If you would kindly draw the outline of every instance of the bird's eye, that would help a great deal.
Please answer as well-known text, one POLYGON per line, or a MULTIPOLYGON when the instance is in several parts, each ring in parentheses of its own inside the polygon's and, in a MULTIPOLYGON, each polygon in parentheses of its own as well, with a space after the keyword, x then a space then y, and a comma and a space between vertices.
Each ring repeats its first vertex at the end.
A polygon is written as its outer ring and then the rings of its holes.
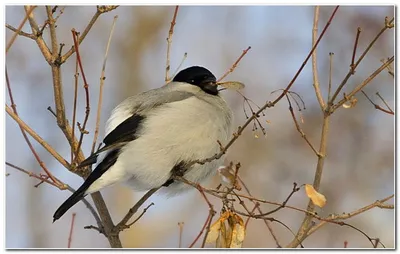
POLYGON ((192 78, 191 83, 194 83, 196 81, 193 79, 192 78))

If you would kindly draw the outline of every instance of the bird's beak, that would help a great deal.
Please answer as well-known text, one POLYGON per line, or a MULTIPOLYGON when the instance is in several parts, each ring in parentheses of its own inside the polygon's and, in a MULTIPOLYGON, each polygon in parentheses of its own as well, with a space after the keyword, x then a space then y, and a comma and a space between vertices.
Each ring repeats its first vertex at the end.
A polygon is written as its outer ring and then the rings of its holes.
POLYGON ((204 90, 211 94, 217 95, 218 93, 218 88, 217 90, 218 85, 215 79, 209 78, 211 79, 205 80, 202 83, 203 90, 204 90))

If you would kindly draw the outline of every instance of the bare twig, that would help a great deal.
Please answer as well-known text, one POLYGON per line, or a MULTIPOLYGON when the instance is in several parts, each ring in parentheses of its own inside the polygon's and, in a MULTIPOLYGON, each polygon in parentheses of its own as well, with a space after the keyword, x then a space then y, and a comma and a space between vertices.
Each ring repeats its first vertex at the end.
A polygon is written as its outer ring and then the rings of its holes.
MULTIPOLYGON (((42 169, 46 172, 47 176, 57 185, 60 185, 61 183, 57 181, 50 171, 47 168, 44 162, 43 162, 34 148, 27 135, 24 129, 20 126, 20 129, 23 136, 26 142, 32 153, 42 169)), ((5 71, 6 80, 7 88, 8 92, 11 103, 11 106, 16 116, 18 116, 17 107, 14 101, 13 95, 12 93, 11 84, 9 80, 7 68, 6 66, 5 71)))
POLYGON ((182 240, 183 232, 184 222, 178 222, 179 230, 179 237, 178 248, 181 248, 182 246, 182 240))
POLYGON ((174 73, 170 78, 170 80, 174 78, 182 66, 187 57, 188 53, 187 55, 187 52, 185 52, 183 57, 180 63, 176 69, 174 73))
POLYGON ((310 228, 304 238, 309 236, 313 233, 317 231, 319 229, 324 225, 329 222, 338 224, 335 222, 348 219, 358 215, 372 209, 376 207, 383 209, 394 209, 394 206, 388 206, 384 203, 394 197, 394 195, 391 195, 387 197, 380 200, 378 200, 373 203, 358 209, 349 213, 345 213, 338 215, 331 215, 325 218, 322 218, 316 215, 317 214, 312 215, 312 216, 321 221, 321 222, 310 228))
MULTIPOLYGON (((97 10, 93 17, 91 19, 88 24, 84 30, 81 34, 79 38, 78 43, 80 45, 86 37, 89 32, 92 28, 95 23, 100 16, 100 15, 104 13, 109 12, 117 8, 119 6, 97 6, 97 10)), ((75 46, 72 46, 70 50, 65 54, 62 57, 60 61, 61 65, 62 64, 74 53, 75 53, 75 46)))
POLYGON ((73 231, 74 225, 76 214, 77 213, 72 213, 72 218, 71 222, 69 235, 68 240, 68 248, 71 248, 72 241, 73 231))
MULTIPOLYGON (((388 72, 394 79, 394 71, 392 66, 390 65, 388 66, 387 67, 388 72)), ((386 60, 385 59, 381 59, 381 62, 384 63, 385 63, 386 60)))
POLYGON ((188 248, 192 248, 194 245, 199 239, 203 233, 206 227, 209 223, 210 220, 211 222, 211 217, 212 217, 211 213, 209 213, 206 220, 201 229, 199 233, 194 240, 189 246, 188 248))
MULTIPOLYGON (((16 30, 15 30, 13 35, 9 41, 6 46, 6 55, 13 44, 15 40, 19 34, 24 35, 27 37, 31 38, 31 36, 25 33, 21 32, 21 30, 25 23, 28 19, 28 18, 36 7, 37 6, 31 6, 26 12, 24 19, 22 21, 16 30)), ((8 28, 12 30, 10 25, 8 28)))
POLYGON ((355 72, 354 67, 355 69, 354 60, 355 62, 355 57, 357 49, 359 37, 361 32, 361 28, 359 27, 357 28, 357 32, 354 45, 353 50, 351 61, 350 67, 353 75, 355 72))
POLYGON ((213 207, 213 206, 206 196, 204 192, 202 187, 198 184, 197 183, 197 187, 196 187, 199 191, 207 204, 209 208, 209 215, 201 231, 194 241, 191 245, 192 246, 194 245, 202 233, 204 229, 204 226, 207 225, 206 230, 201 246, 201 248, 204 248, 208 234, 210 230, 210 226, 212 221, 212 218, 215 216, 216 212, 213 207))
MULTIPOLYGON (((320 88, 320 84, 318 76, 317 63, 317 50, 315 49, 312 54, 312 59, 313 79, 313 84, 317 99, 322 111, 325 109, 325 103, 322 96, 320 88)), ((312 33, 312 45, 313 47, 316 43, 318 32, 318 26, 319 12, 320 8, 319 6, 315 6, 314 11, 314 19, 312 33)))
POLYGON ((140 207, 140 206, 144 204, 144 202, 148 199, 157 191, 162 187, 157 187, 159 188, 154 188, 150 190, 133 206, 124 217, 115 227, 114 231, 117 233, 125 229, 126 227, 126 225, 129 220, 137 211, 140 207))
POLYGON ((5 105, 6 112, 7 112, 9 116, 11 116, 24 131, 25 131, 40 144, 58 161, 66 168, 68 169, 70 168, 70 164, 56 151, 44 140, 24 122, 20 119, 18 115, 16 115, 8 105, 5 105))
MULTIPOLYGON (((60 185, 56 185, 53 181, 49 181, 47 176, 45 177, 41 176, 17 166, 12 164, 8 162, 5 163, 5 164, 21 172, 26 174, 30 177, 32 177, 49 184, 61 190, 65 190, 65 189, 73 193, 75 192, 75 189, 57 179, 57 181, 61 183, 60 185)), ((83 197, 82 201, 86 206, 92 214, 96 221, 99 227, 102 228, 102 223, 97 213, 91 204, 84 198, 83 197)))
POLYGON ((329 72, 328 89, 328 101, 330 101, 331 97, 332 78, 332 74, 333 58, 334 54, 335 53, 331 52, 329 54, 329 72))
MULTIPOLYGON (((389 108, 387 104, 386 106, 390 109, 388 110, 387 110, 383 108, 377 104, 373 102, 363 90, 361 90, 361 91, 368 100, 375 108, 375 109, 379 110, 388 114, 394 115, 394 113, 390 108, 390 106, 389 108)), ((378 92, 377 94, 379 94, 378 92)), ((381 99, 383 99, 382 97, 381 99)))
POLYGON ((167 40, 167 50, 166 65, 165 82, 167 83, 169 82, 171 78, 169 74, 170 68, 170 51, 172 42, 172 38, 174 30, 174 27, 176 23, 177 14, 179 9, 179 6, 176 6, 175 9, 173 17, 171 23, 167 40))
POLYGON ((23 31, 19 30, 16 28, 8 24, 4 25, 10 30, 16 33, 21 36, 29 38, 34 40, 35 39, 37 38, 32 34, 27 33, 23 31))
POLYGON ((78 37, 78 33, 73 29, 72 32, 74 43, 74 44, 76 51, 76 55, 79 67, 80 67, 80 71, 82 74, 82 78, 84 83, 83 85, 85 92, 86 102, 86 106, 84 122, 83 123, 79 140, 78 145, 76 149, 76 153, 75 156, 77 159, 77 154, 80 150, 80 148, 82 144, 87 122, 89 117, 90 111, 90 104, 89 87, 88 82, 87 82, 83 67, 82 62, 79 51, 78 37))
POLYGON ((348 101, 348 98, 350 98, 353 96, 362 89, 370 82, 379 74, 389 65, 394 61, 394 56, 392 56, 387 62, 383 64, 366 79, 355 88, 350 93, 346 95, 346 98, 344 98, 331 107, 329 112, 330 114, 334 112, 337 108, 341 107, 342 105, 348 101))
POLYGON ((103 90, 105 77, 105 73, 106 65, 109 49, 111 42, 111 40, 115 26, 118 17, 117 14, 114 18, 110 32, 107 45, 102 68, 100 80, 99 96, 98 103, 96 119, 96 123, 93 140, 91 153, 93 154, 94 153, 97 140, 99 132, 100 121, 101 115, 101 111, 103 94, 103 90))
POLYGON ((233 72, 239 63, 242 59, 247 53, 251 48, 251 46, 250 45, 247 49, 243 50, 243 52, 242 53, 229 69, 216 81, 219 82, 221 81, 231 73, 233 72))
MULTIPOLYGON (((390 28, 386 24, 386 22, 385 21, 385 25, 381 30, 370 43, 356 62, 350 69, 349 71, 335 92, 331 99, 328 103, 329 105, 333 105, 334 103, 334 101, 342 89, 347 82, 350 77, 350 76, 354 74, 356 69, 360 63, 364 58, 369 51, 378 39, 386 30, 390 28)), ((392 18, 390 22, 391 23, 393 22, 394 18, 392 18)))
POLYGON ((318 156, 319 153, 318 152, 313 145, 308 139, 306 135, 302 129, 301 128, 295 116, 290 100, 288 96, 286 96, 288 101, 289 106, 289 110, 291 114, 293 120, 295 124, 295 126, 297 130, 300 134, 301 136, 306 142, 317 156, 318 156))
POLYGON ((145 207, 143 211, 132 223, 126 224, 126 228, 129 228, 139 220, 147 211, 150 207, 154 205, 153 201, 152 203, 150 203, 146 208, 145 207))
MULTIPOLYGON (((76 121, 77 103, 78 92, 79 76, 79 69, 78 58, 76 58, 75 65, 74 84, 74 90, 73 107, 72 126, 72 140, 76 139, 75 138, 75 129, 76 121)), ((74 155, 75 153, 74 146, 71 146, 71 164, 74 163, 74 155)))
POLYGON ((66 189, 66 187, 64 183, 59 182, 58 178, 56 181, 56 182, 48 180, 48 177, 46 176, 44 177, 36 174, 32 172, 26 170, 22 168, 8 162, 5 162, 6 165, 11 167, 26 174, 30 177, 32 177, 44 182, 45 182, 61 190, 66 189), (57 183, 58 181, 58 185, 57 183))

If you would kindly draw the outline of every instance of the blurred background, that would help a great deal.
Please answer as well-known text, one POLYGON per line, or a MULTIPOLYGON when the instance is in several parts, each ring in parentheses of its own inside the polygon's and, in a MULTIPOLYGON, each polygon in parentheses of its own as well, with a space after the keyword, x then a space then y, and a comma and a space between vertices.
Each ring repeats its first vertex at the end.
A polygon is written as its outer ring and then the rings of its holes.
MULTIPOLYGON (((177 68, 185 52, 189 54, 182 68, 194 65, 205 66, 220 78, 247 46, 253 47, 226 80, 237 80, 246 84, 245 95, 261 106, 276 96, 272 91, 285 87, 299 68, 311 48, 312 29, 314 8, 310 6, 212 6, 181 6, 177 17, 171 52, 171 73, 177 68)), ((164 84, 167 38, 175 6, 154 7, 122 6, 112 12, 102 15, 80 47, 84 68, 90 87, 92 109, 88 125, 89 134, 85 138, 83 149, 86 156, 90 153, 94 130, 100 77, 104 54, 113 17, 118 15, 107 63, 100 133, 100 141, 104 132, 104 125, 113 107, 127 97, 164 84)), ((350 212, 394 193, 394 117, 376 110, 362 94, 357 94, 357 106, 349 109, 341 108, 333 115, 329 132, 328 151, 320 191, 327 197, 327 205, 317 212, 322 216, 337 213, 350 212)), ((312 184, 317 158, 296 130, 289 112, 287 103, 284 98, 261 119, 267 134, 257 133, 257 139, 250 126, 229 151, 227 161, 241 162, 240 175, 250 188, 254 196, 271 201, 282 202, 291 191, 293 182, 312 184)), ((72 243, 73 248, 96 248, 109 247, 107 239, 96 231, 82 229, 87 225, 95 225, 95 220, 81 201, 63 217, 52 225, 52 215, 57 208, 71 193, 43 184, 35 188, 38 181, 7 167, 6 190, 6 248, 65 248, 67 244, 72 212, 77 212, 72 243)), ((54 105, 51 71, 33 40, 18 36, 6 59, 9 76, 20 117, 67 159, 71 155, 67 141, 46 107, 54 105)), ((179 247, 179 222, 184 222, 182 246, 187 247, 198 234, 208 215, 208 207, 198 192, 194 190, 182 196, 168 199, 155 195, 148 202, 156 203, 132 228, 122 233, 123 247, 179 247)), ((329 52, 334 52, 332 86, 336 88, 348 71, 357 27, 362 27, 358 52, 358 56, 384 25, 385 16, 394 17, 394 6, 341 6, 318 50, 318 67, 323 96, 327 96, 329 61, 329 52)), ((312 85, 311 60, 291 89, 300 94, 306 105, 301 126, 315 147, 319 147, 322 117, 312 85)), ((370 248, 371 244, 363 235, 353 229, 336 225, 326 225, 303 242, 305 247, 341 248, 346 240, 349 247, 370 248)), ((388 247, 394 247, 394 211, 376 208, 346 221, 362 230, 371 237, 377 237, 388 247)), ((16 123, 6 115, 6 161, 36 173, 42 172, 25 142, 16 123)), ((384 33, 361 64, 343 91, 349 92, 381 65, 380 60, 394 55, 394 29, 384 33)), ((58 21, 57 33, 59 42, 65 43, 65 51, 72 46, 71 28, 82 32, 96 10, 95 6, 67 6, 58 21)), ((102 191, 114 222, 119 221, 143 193, 135 193, 124 186, 116 185, 102 191)), ((276 244, 262 220, 250 220, 243 247, 275 248, 276 244)), ((363 90, 374 100, 384 106, 374 93, 379 92, 394 109, 394 80, 385 70, 363 90)), ((84 180, 66 170, 37 143, 32 141, 40 156, 56 177, 75 188, 84 180)), ((61 67, 67 117, 71 123, 72 113, 75 55, 61 67)), ((300 212, 284 209, 272 215, 296 232, 305 216, 300 212)), ((243 100, 238 94, 229 91, 222 93, 234 111, 236 126, 244 123, 243 100)), ((6 6, 6 23, 17 28, 25 14, 22 6, 6 6)), ((290 242, 294 236, 277 222, 271 224, 282 246, 290 242)), ((302 189, 289 201, 290 205, 306 209, 308 199, 302 189)), ((84 91, 80 82, 78 108, 78 121, 83 122, 85 104, 84 91)), ((321 7, 319 31, 323 28, 334 7, 321 7)), ((44 6, 34 10, 39 24, 43 24, 46 18, 44 6)), ((217 211, 221 208, 221 201, 210 197, 217 211)), ((205 187, 215 187, 219 181, 217 176, 205 187)), ((275 207, 262 204, 263 212, 275 207)), ((11 38, 12 32, 6 30, 6 42, 11 38)), ((32 32, 26 24, 22 31, 32 32)))

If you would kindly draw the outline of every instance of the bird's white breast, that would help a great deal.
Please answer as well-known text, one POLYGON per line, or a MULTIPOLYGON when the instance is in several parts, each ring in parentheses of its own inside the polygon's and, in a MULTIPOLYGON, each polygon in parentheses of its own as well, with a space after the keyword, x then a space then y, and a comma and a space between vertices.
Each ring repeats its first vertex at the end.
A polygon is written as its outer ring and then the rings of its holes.
MULTIPOLYGON (((200 159, 205 159, 210 157, 219 152, 219 146, 217 140, 226 145, 231 136, 231 129, 232 115, 224 100, 219 97, 213 96, 207 97, 207 101, 194 96, 188 99, 166 104, 165 106, 159 107, 146 114, 146 118, 139 132, 139 138, 124 147, 118 159, 119 165, 123 165, 124 169, 132 176, 128 181, 129 186, 137 190, 145 190, 159 186, 165 183, 170 176, 171 169, 177 164, 182 161, 188 162, 200 159)), ((222 164, 222 159, 203 165, 196 164, 184 177, 191 181, 200 181, 215 172, 218 167, 222 164)), ((176 192, 183 188, 183 184, 174 184, 168 187, 168 192, 176 192)))

